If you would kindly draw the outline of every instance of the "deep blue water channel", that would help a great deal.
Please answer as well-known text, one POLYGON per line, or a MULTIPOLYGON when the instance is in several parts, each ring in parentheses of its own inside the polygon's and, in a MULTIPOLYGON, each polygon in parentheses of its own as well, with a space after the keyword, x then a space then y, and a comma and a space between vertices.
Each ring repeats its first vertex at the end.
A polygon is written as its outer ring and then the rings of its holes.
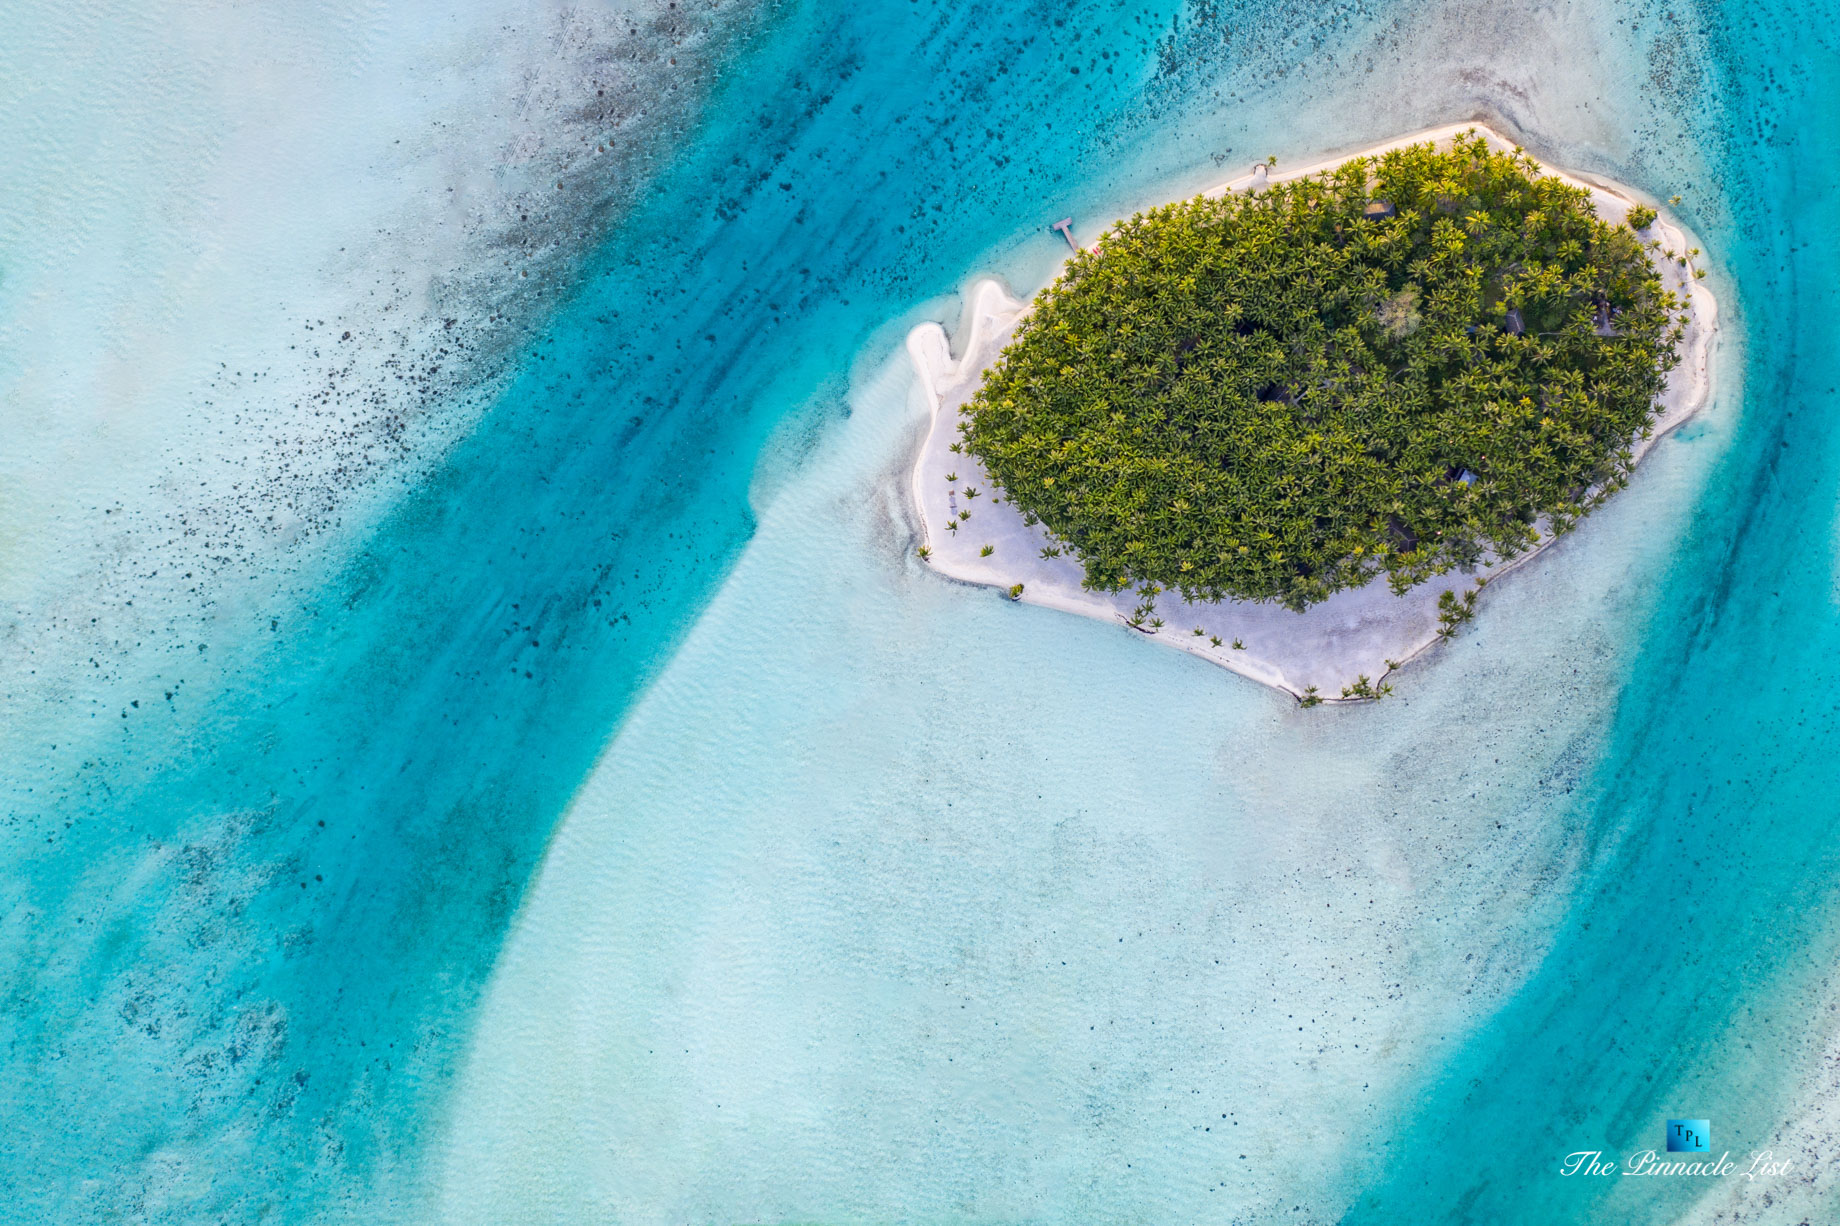
MULTIPOLYGON (((1357 104, 1359 91, 1335 81, 1335 55, 1386 27, 1389 7, 916 3, 787 5, 727 66, 696 137, 605 240, 582 283, 478 429, 311 602, 271 610, 284 630, 218 693, 191 696, 178 728, 129 735, 107 760, 52 761, 19 826, 34 833, 7 872, 15 917, 9 932, 0 1219, 254 1221, 367 1215, 413 1181, 483 982, 568 798, 750 536, 749 490, 764 449, 786 464, 843 409, 848 373, 866 345, 991 262, 1021 278, 1047 268, 1056 239, 1034 228, 1100 197, 1259 150, 1201 147, 1232 126, 1221 83, 1251 94, 1302 64, 1320 92, 1357 104), (140 872, 150 841, 184 848, 140 872), (1177 152, 1170 132, 1201 131, 1177 152)), ((1810 1008, 1833 964, 1840 627, 1835 618, 1835 387, 1840 385, 1840 264, 1827 233, 1840 206, 1840 166, 1826 142, 1840 120, 1831 5, 1704 4, 1696 11, 1707 59, 1690 124, 1714 181, 1685 210, 1721 261, 1743 337, 1744 419, 1678 558, 1582 812, 1597 857, 1550 958, 1501 1013, 1449 1058, 1390 1137, 1374 1137, 1354 1170, 1350 1222, 1667 1222, 1693 1189, 1533 1178, 1499 1157, 1529 1128, 1640 1147, 1654 1117, 1715 1100, 1734 1151, 1768 1134, 1809 1052, 1783 1015, 1810 1008)))

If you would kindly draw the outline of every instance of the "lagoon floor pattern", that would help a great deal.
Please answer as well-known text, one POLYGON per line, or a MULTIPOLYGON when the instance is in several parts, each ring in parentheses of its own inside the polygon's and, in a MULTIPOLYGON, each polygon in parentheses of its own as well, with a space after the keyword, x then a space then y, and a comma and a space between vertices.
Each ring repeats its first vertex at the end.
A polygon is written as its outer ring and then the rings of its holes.
MULTIPOLYGON (((1795 1124, 1831 1024, 1836 854, 1827 791, 1835 748, 1836 261, 1823 236, 1840 192, 1822 137, 1838 120, 1832 13, 1751 5, 1536 7, 1444 6, 787 6, 725 59, 690 144, 655 172, 507 389, 441 464, 316 587, 251 578, 190 688, 160 698, 177 663, 145 607, 100 682, 16 609, 6 745, 8 884, 1 1217, 13 1220, 1668 1222, 1690 1211, 1698 1186, 1558 1178, 1563 1152, 1655 1146, 1666 1116, 1706 1117, 1734 1152, 1795 1124), (1480 113, 1562 162, 1673 195, 1728 277, 1727 386, 1702 419, 1659 447, 1632 489, 1531 569, 1382 705, 1316 713, 1116 631, 942 582, 914 562, 900 479, 922 423, 899 367, 900 338, 975 269, 1034 285, 1055 258, 1038 222, 1118 213, 1218 179, 1221 166, 1363 141, 1480 113)), ((1826 1191, 1791 1179, 1748 1220, 1792 1222, 1826 1191)))

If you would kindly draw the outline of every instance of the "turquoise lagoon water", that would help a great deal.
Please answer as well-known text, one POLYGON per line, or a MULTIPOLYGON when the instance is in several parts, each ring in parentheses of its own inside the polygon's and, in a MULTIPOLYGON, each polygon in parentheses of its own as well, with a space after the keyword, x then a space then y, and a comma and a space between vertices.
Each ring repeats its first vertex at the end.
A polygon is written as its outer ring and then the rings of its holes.
POLYGON ((101 681, 17 613, 15 661, 68 683, 10 698, 4 1215, 13 1220, 868 1221, 1675 1221, 1702 1187, 1558 1178, 1563 1153, 1656 1147, 1668 1115, 1713 1119, 1716 1145, 1741 1151, 1795 1120, 1832 1025, 1834 653, 1833 257, 1821 234, 1834 204, 1832 14, 1751 8, 1004 6, 912 4, 777 10, 725 63, 693 137, 600 242, 588 276, 488 415, 321 584, 256 578, 205 650, 137 617, 101 681), (901 334, 982 269, 1032 287, 1055 259, 1041 224, 1070 212, 1083 225, 1238 170, 1479 112, 1518 126, 1556 157, 1686 201, 1731 321, 1713 409, 1657 453, 1633 488, 1535 569, 1494 591, 1477 623, 1374 708, 1312 712, 1127 634, 939 582, 913 561, 897 483, 920 422, 898 354, 901 334))

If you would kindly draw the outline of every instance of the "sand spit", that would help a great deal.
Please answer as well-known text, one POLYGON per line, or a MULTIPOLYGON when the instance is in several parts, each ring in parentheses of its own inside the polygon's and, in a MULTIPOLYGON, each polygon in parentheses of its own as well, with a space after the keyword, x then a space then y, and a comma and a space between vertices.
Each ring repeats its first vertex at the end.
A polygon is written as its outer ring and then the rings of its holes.
MULTIPOLYGON (((1051 543, 1043 527, 1027 525, 973 456, 951 452, 962 408, 1013 334, 1027 306, 987 278, 971 285, 959 324, 950 340, 940 324, 924 324, 908 334, 907 349, 919 376, 915 388, 932 420, 911 471, 913 494, 931 567, 952 579, 1009 590, 1021 584, 1020 600, 1125 625, 1141 601, 1136 592, 1095 592, 1082 587, 1082 566, 1070 555, 1042 556, 1051 543), (953 532, 944 526, 965 510, 973 513, 953 532)), ((1556 538, 1547 533, 1537 547, 1513 559, 1448 573, 1395 596, 1383 577, 1295 613, 1274 604, 1247 602, 1190 602, 1171 592, 1157 597, 1153 618, 1139 629, 1150 640, 1196 654, 1228 669, 1296 696, 1336 701, 1363 676, 1374 685, 1439 642, 1438 600, 1446 590, 1462 594, 1526 564, 1556 538)), ((1683 298, 1688 318, 1679 363, 1669 377, 1654 426, 1633 448, 1637 461, 1662 437, 1704 406, 1709 396, 1711 343, 1717 326, 1717 301, 1695 274, 1697 259, 1678 260, 1696 245, 1676 220, 1663 211, 1648 236, 1661 241, 1655 258, 1665 285, 1683 298)), ((1442 142, 1474 129, 1498 149, 1512 149, 1515 144, 1480 123, 1462 123, 1423 131, 1278 174, 1262 167, 1203 194, 1217 196, 1312 174, 1347 161, 1426 140, 1442 142)), ((1541 170, 1588 190, 1600 217, 1615 225, 1641 200, 1629 188, 1542 164, 1541 170)))

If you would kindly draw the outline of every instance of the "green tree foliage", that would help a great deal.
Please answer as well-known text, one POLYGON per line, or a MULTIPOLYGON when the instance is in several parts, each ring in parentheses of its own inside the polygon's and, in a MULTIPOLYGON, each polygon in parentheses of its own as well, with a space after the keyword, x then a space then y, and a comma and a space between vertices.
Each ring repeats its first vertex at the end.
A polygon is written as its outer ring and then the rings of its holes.
POLYGON ((1562 530, 1626 479, 1632 439, 1647 427, 1680 339, 1675 302, 1631 231, 1598 221, 1586 192, 1544 175, 1524 155, 1496 153, 1474 134, 1443 151, 1425 143, 1257 193, 1175 203, 1120 223, 1042 294, 966 409, 963 440, 1014 504, 1082 558, 1088 586, 1108 591, 1152 582, 1194 599, 1276 600, 1297 610, 1384 572, 1398 590, 1493 551, 1508 557, 1532 545, 1542 515, 1562 530), (1392 203, 1396 216, 1367 221, 1362 210, 1375 198, 1392 203))

